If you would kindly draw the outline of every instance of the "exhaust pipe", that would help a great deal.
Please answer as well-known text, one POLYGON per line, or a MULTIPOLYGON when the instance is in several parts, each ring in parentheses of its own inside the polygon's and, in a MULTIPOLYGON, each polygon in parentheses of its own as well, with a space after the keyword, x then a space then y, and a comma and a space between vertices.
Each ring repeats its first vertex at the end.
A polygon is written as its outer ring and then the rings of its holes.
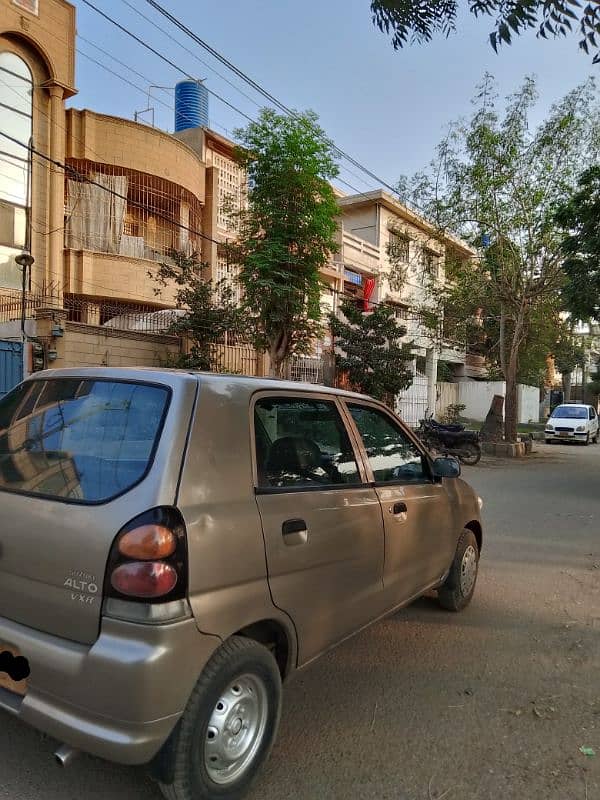
POLYGON ((58 766, 65 768, 70 765, 79 752, 79 751, 63 743, 54 753, 54 758, 58 766))

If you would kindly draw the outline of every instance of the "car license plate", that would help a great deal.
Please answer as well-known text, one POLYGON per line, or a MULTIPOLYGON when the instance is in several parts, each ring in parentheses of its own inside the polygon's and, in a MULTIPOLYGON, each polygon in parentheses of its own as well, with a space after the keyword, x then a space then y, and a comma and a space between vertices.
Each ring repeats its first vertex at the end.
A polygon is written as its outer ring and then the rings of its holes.
MULTIPOLYGON (((18 649, 12 646, 4 644, 0 641, 0 687, 20 695, 25 695, 27 691, 28 685, 27 677, 17 680, 15 680, 7 670, 14 674, 14 667, 18 670, 23 668, 23 663, 24 659, 21 659, 21 655, 18 649), (15 666, 15 659, 19 660, 15 666)), ((27 664, 27 673, 29 668, 27 664)))

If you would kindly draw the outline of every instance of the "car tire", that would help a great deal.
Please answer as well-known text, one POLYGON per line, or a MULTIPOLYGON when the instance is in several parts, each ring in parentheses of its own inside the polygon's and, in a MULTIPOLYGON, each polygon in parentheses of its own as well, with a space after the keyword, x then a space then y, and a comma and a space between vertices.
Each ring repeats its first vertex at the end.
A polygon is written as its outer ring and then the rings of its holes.
POLYGON ((589 431, 588 434, 587 434, 584 442, 584 446, 589 446, 590 442, 591 441, 589 431))
POLYGON ((593 445, 594 444, 598 444, 599 431, 598 430, 592 440, 593 445))
POLYGON ((545 439, 545 444, 548 445, 552 444, 553 442, 553 440, 549 439, 545 439))
POLYGON ((281 709, 281 677, 277 663, 267 648, 255 641, 236 636, 226 641, 212 656, 194 687, 182 717, 163 749, 160 788, 166 800, 237 800, 246 794, 271 751, 278 727, 281 709))
POLYGON ((479 549, 475 536, 471 530, 465 529, 459 539, 455 555, 448 575, 445 582, 438 590, 438 601, 444 609, 455 612, 463 610, 471 601, 475 588, 477 578, 479 562, 479 549))

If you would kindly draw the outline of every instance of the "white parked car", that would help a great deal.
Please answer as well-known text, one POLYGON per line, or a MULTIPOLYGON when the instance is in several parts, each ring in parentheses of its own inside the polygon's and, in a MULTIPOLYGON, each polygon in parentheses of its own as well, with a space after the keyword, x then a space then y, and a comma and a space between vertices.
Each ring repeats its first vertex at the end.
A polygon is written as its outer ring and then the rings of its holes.
POLYGON ((569 440, 580 441, 587 446, 591 441, 598 443, 599 429, 598 416, 595 409, 588 404, 561 404, 555 408, 547 422, 545 430, 545 440, 548 445, 553 441, 569 440))

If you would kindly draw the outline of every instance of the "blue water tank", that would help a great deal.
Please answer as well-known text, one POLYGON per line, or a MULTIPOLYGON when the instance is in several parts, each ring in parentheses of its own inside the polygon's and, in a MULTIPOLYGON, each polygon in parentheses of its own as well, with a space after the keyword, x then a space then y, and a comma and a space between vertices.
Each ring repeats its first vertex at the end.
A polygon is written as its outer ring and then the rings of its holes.
POLYGON ((185 80, 176 84, 175 89, 175 132, 197 127, 209 127, 209 113, 208 90, 201 81, 185 80))

